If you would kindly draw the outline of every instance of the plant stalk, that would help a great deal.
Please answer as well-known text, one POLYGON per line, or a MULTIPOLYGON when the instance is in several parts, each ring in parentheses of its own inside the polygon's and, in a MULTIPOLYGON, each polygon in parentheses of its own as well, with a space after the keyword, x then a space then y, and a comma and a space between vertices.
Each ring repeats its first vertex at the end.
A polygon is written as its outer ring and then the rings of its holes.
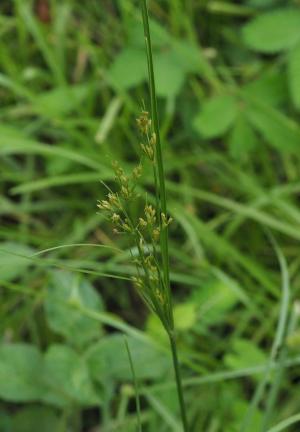
MULTIPOLYGON (((156 153, 158 177, 159 195, 160 209, 157 209, 159 216, 161 212, 167 215, 166 193, 164 169, 160 136, 159 121, 158 116, 157 103, 153 62, 152 48, 147 5, 146 0, 142 0, 142 13, 147 56, 149 79, 150 92, 151 110, 151 115, 153 123, 153 128, 156 135, 156 153)), ((168 238, 168 228, 166 227, 161 233, 161 246, 162 260, 165 284, 167 289, 168 299, 171 303, 169 272, 168 238)))
POLYGON ((180 369, 177 352, 176 336, 175 336, 174 332, 171 332, 167 335, 169 335, 169 339, 172 352, 172 357, 175 374, 177 390, 179 402, 183 427, 184 432, 188 432, 188 425, 184 400, 182 383, 181 378, 180 369))
POLYGON ((159 204, 159 208, 157 208, 157 214, 159 215, 161 231, 160 245, 164 285, 166 290, 168 310, 167 311, 168 317, 166 329, 169 337, 171 349, 179 402, 182 421, 184 432, 188 432, 188 427, 186 411, 183 394, 183 390, 177 351, 176 337, 174 327, 172 300, 170 285, 169 268, 168 233, 168 227, 163 227, 161 217, 162 212, 167 218, 167 205, 165 181, 164 169, 160 134, 158 113, 153 62, 152 48, 147 5, 147 0, 141 0, 144 32, 146 47, 148 68, 150 92, 151 112, 151 116, 153 124, 153 130, 156 136, 156 147, 157 179, 155 172, 156 199, 159 204))

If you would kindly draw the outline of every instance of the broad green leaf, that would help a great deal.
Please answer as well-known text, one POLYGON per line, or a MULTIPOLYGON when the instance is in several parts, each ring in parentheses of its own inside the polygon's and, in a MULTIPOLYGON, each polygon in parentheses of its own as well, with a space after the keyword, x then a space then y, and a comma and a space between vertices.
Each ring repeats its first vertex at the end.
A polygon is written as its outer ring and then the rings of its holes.
POLYGON ((242 32, 244 41, 249 47, 260 52, 267 53, 275 53, 285 49, 287 49, 296 44, 300 39, 300 10, 295 8, 285 8, 259 15, 245 25, 242 32))
POLYGON ((0 243, 0 272, 2 280, 10 281, 15 279, 21 276, 28 268, 33 263, 28 259, 21 257, 23 256, 29 256, 35 253, 33 249, 25 245, 20 243, 9 242, 0 243))
MULTIPOLYGON (((197 46, 188 41, 183 42, 172 37, 167 33, 165 29, 155 22, 151 22, 152 38, 154 61, 155 76, 158 96, 165 97, 175 97, 180 91, 185 79, 187 73, 199 71, 202 63, 201 53, 197 46)), ((115 87, 123 90, 127 90, 140 84, 147 79, 147 64, 145 54, 145 43, 141 23, 133 22, 132 27, 129 31, 129 39, 128 44, 116 57, 108 73, 108 77, 115 87)))
POLYGON ((44 357, 44 381, 48 388, 47 392, 44 393, 42 397, 45 402, 58 406, 62 406, 71 405, 75 403, 79 405, 90 406, 99 404, 101 398, 96 393, 94 389, 87 365, 84 359, 72 349, 65 345, 58 345, 51 345, 44 357))
POLYGON ((143 49, 129 47, 120 52, 115 59, 108 72, 108 78, 117 89, 127 90, 141 83, 146 79, 147 75, 147 64, 145 58, 145 54, 143 49))
POLYGON ((238 159, 243 158, 257 146, 258 142, 257 138, 253 129, 243 114, 240 114, 237 118, 233 126, 229 139, 229 146, 230 154, 234 157, 238 159))
POLYGON ((192 72, 198 72, 202 69, 203 61, 202 53, 197 45, 192 43, 188 41, 184 41, 175 39, 172 39, 172 49, 178 63, 187 73, 192 72))
POLYGON ((0 347, 0 397, 5 400, 15 402, 21 402, 36 401, 40 399, 46 388, 42 384, 40 372, 42 371, 43 365, 43 359, 41 354, 35 346, 23 343, 19 343, 17 344, 2 344, 0 347))
POLYGON ((248 106, 245 112, 249 120, 255 129, 260 132, 269 144, 281 151, 285 152, 294 151, 299 151, 300 145, 300 128, 297 123, 280 112, 268 106, 265 106, 260 103, 253 103, 248 106))
POLYGON ((197 320, 196 308, 196 304, 191 302, 187 303, 183 303, 175 306, 174 309, 174 318, 176 329, 181 330, 187 330, 193 327, 195 324, 197 320))
MULTIPOLYGON (((232 402, 231 406, 234 418, 234 420, 232 432, 240 431, 239 430, 241 425, 245 415, 246 415, 249 408, 249 403, 245 401, 244 401, 240 398, 236 397, 232 402)), ((261 411, 260 410, 256 408, 253 413, 252 416, 251 421, 251 425, 252 431, 259 431, 261 427, 262 415, 261 411)))
POLYGON ((40 94, 35 97, 33 105, 33 110, 38 114, 45 115, 51 117, 57 117, 69 114, 78 108, 86 98, 88 95, 91 87, 88 85, 79 85, 75 86, 70 86, 58 87, 54 89, 40 94))
POLYGON ((92 341, 100 336, 100 328, 98 322, 82 314, 76 307, 80 305, 92 310, 98 311, 102 310, 102 305, 100 297, 89 282, 80 275, 62 271, 53 271, 51 274, 51 279, 47 289, 48 294, 45 303, 46 314, 47 320, 51 329, 64 337, 70 342, 76 346, 81 347, 92 341))
POLYGON ((228 313, 233 306, 238 303, 240 299, 235 289, 230 287, 230 285, 216 279, 214 279, 204 284, 197 290, 192 293, 190 300, 197 305, 197 315, 200 328, 211 325, 215 325, 224 319, 224 314, 228 313))
MULTIPOLYGON (((124 338, 120 335, 111 335, 102 339, 91 348, 87 354, 87 360, 92 375, 95 380, 101 381, 108 377, 114 380, 131 380, 132 376, 128 357, 124 343, 124 338)), ((157 350, 154 345, 147 344, 130 337, 127 337, 136 375, 138 379, 153 379, 161 377, 167 371, 170 366, 170 358, 163 353, 157 350)))
POLYGON ((162 346, 168 346, 169 342, 168 339, 168 335, 167 335, 165 330, 162 326, 160 319, 154 314, 149 314, 147 321, 146 329, 148 334, 155 340, 159 342, 162 346))
MULTIPOLYGON (((197 304, 193 302, 188 302, 180 304, 174 306, 174 318, 175 326, 178 331, 186 331, 192 328, 196 324, 197 320, 197 304)), ((165 330, 162 326, 161 322, 157 316, 153 314, 150 314, 147 320, 147 333, 150 334, 153 339, 159 341, 163 345, 168 346, 169 342, 168 337, 165 330)))
POLYGON ((242 88, 242 92, 248 97, 254 97, 266 104, 273 106, 277 106, 282 104, 288 101, 288 87, 286 77, 283 73, 282 69, 277 68, 276 70, 271 70, 266 72, 259 75, 258 79, 246 85, 242 88))
POLYGON ((224 361, 225 365, 231 369, 241 369, 255 366, 263 364, 266 362, 267 358, 264 352, 253 343, 252 341, 243 339, 234 339, 232 347, 233 352, 225 355, 224 361))
POLYGON ((169 51, 170 52, 161 52, 155 56, 155 66, 154 64, 157 89, 157 95, 164 97, 175 97, 179 92, 184 82, 185 76, 184 70, 178 62, 173 52, 169 51))
POLYGON ((204 102, 202 108, 200 112, 195 118, 193 124, 196 130, 205 138, 213 138, 218 137, 224 134, 230 127, 234 121, 237 114, 238 110, 237 102, 233 96, 227 95, 217 96, 209 100, 204 102))
POLYGON ((58 432, 61 424, 59 417, 54 410, 48 407, 38 406, 29 406, 31 407, 26 407, 19 410, 12 416, 11 421, 11 432, 32 432, 36 430, 38 424, 38 430, 42 432, 58 432))
MULTIPOLYGON (((165 28, 155 21, 150 19, 149 22, 151 37, 152 46, 154 49, 159 48, 163 46, 169 45, 172 38, 165 28)), ((132 46, 136 46, 145 51, 145 45, 144 32, 143 27, 142 20, 133 20, 128 22, 128 43, 132 46)))
POLYGON ((288 55, 288 67, 289 79, 290 91, 291 97, 296 108, 300 109, 300 42, 296 46, 291 49, 288 55))

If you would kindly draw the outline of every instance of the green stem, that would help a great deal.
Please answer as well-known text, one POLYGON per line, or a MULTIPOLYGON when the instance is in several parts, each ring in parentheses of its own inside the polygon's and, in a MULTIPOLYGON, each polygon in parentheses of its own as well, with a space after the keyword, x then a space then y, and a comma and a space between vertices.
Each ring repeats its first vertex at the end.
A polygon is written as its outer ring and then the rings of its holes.
MULTIPOLYGON (((158 115, 154 73, 153 62, 152 48, 147 5, 146 0, 142 0, 142 13, 147 56, 149 79, 151 107, 151 116, 153 124, 153 129, 156 135, 156 153, 158 176, 159 189, 160 207, 160 212, 167 214, 165 179, 163 162, 158 115)), ((164 273, 165 284, 167 288, 168 301, 171 302, 169 271, 168 237, 168 231, 167 227, 161 230, 161 242, 162 261, 164 273)), ((160 213, 158 217, 161 217, 160 213)))
POLYGON ((184 432, 188 432, 188 426, 186 412, 184 399, 183 394, 182 382, 181 380, 180 369, 177 352, 176 335, 175 337, 174 332, 170 332, 169 335, 169 339, 171 347, 172 352, 172 356, 175 374, 176 379, 177 391, 179 400, 181 415, 183 426, 184 432))
POLYGON ((174 325, 172 301, 170 285, 169 266, 168 235, 168 227, 162 227, 161 212, 167 217, 167 206, 165 180, 160 134, 155 83, 151 38, 149 24, 149 18, 146 0, 141 0, 143 24, 146 47, 149 78, 151 109, 151 116, 153 124, 153 130, 156 136, 156 157, 158 180, 155 178, 156 193, 159 198, 159 202, 158 215, 160 223, 161 233, 160 241, 162 264, 164 283, 166 290, 168 310, 168 326, 166 328, 169 337, 172 353, 173 362, 176 380, 177 390, 184 432, 188 432, 187 418, 183 394, 182 384, 177 352, 176 338, 174 330, 174 325))

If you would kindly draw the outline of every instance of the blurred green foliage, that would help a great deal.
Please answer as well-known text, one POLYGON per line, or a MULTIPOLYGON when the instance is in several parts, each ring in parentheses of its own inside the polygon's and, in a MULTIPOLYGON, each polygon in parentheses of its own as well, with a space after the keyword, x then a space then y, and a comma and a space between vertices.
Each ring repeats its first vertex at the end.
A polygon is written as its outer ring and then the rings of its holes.
MULTIPOLYGON (((96 200, 102 198, 106 189, 100 181, 113 184, 112 160, 117 159, 129 170, 137 158, 139 141, 134 122, 141 108, 149 105, 144 41, 138 1, 17 0, 0 2, 0 161, 1 173, 0 218, 0 319, 0 432, 53 431, 135 431, 136 423, 133 380, 121 331, 126 334, 141 393, 143 431, 180 431, 178 408, 167 342, 154 316, 149 316, 128 279, 134 273, 126 240, 112 233, 109 224, 96 211, 96 200)), ((267 431, 270 426, 299 412, 298 372, 299 368, 299 313, 300 167, 300 4, 298 0, 150 0, 151 26, 170 212, 175 221, 170 232, 171 278, 175 301, 175 313, 191 430, 215 432, 267 431), (286 281, 268 232, 274 235, 288 264, 290 303, 283 304, 286 281), (280 353, 270 353, 287 305, 289 324, 280 337, 280 353)), ((152 201, 151 173, 145 171, 140 186, 152 201)), ((296 423, 288 431, 300 430, 296 423)))

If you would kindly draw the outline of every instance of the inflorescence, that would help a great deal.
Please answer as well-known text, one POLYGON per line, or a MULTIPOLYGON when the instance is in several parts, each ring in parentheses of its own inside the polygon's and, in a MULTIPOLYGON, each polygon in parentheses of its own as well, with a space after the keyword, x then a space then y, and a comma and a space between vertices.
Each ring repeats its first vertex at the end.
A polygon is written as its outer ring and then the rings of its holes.
POLYGON ((170 330, 173 325, 172 309, 169 289, 166 285, 162 270, 160 248, 160 243, 162 230, 166 230, 173 219, 161 212, 158 203, 155 207, 145 201, 143 213, 137 217, 133 217, 131 208, 138 198, 136 190, 138 181, 142 174, 143 164, 145 158, 152 164, 155 176, 156 164, 156 135, 151 129, 152 123, 148 112, 143 110, 137 121, 137 125, 144 142, 140 144, 142 154, 139 164, 133 169, 130 175, 126 175, 123 169, 117 161, 112 164, 118 189, 115 193, 109 189, 106 199, 99 201, 97 207, 104 212, 113 225, 113 232, 117 234, 127 234, 131 240, 131 252, 132 260, 136 267, 136 276, 132 277, 134 285, 149 308, 158 315, 166 329, 170 330))

